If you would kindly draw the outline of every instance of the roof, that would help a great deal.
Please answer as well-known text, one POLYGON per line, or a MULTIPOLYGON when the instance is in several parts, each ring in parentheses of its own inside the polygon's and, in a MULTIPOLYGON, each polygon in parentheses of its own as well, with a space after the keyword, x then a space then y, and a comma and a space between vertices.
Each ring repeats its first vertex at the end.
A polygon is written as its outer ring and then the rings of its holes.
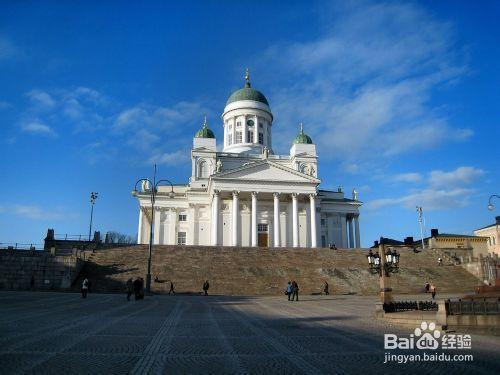
POLYGON ((203 125, 201 129, 197 131, 194 137, 197 138, 215 138, 215 136, 213 132, 208 128, 206 118, 205 116, 205 120, 203 125))
POLYGON ((226 106, 234 102, 246 100, 249 100, 263 103, 269 106, 267 98, 259 91, 255 89, 251 88, 249 73, 247 68, 245 79, 245 84, 244 88, 238 90, 232 93, 226 102, 226 106))
POLYGON ((300 125, 300 129, 299 133, 295 139, 294 138, 293 144, 313 144, 313 142, 311 138, 304 132, 302 122, 300 125))

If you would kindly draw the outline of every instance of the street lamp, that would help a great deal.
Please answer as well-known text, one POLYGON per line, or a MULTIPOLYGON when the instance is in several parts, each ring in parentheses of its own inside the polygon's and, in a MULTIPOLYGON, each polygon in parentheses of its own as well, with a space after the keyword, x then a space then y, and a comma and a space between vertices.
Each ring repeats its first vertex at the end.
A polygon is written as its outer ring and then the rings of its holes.
POLYGON ((491 202, 491 201, 493 197, 500 198, 500 196, 499 196, 495 194, 494 194, 489 197, 489 201, 488 206, 487 205, 488 210, 492 211, 494 207, 494 206, 491 202))
MULTIPOLYGON (((171 190, 168 194, 168 198, 174 198, 175 194, 173 188, 173 184, 167 179, 162 179, 156 182, 156 163, 154 166, 154 171, 153 182, 146 178, 139 179, 135 184, 134 189, 132 192, 132 196, 137 196, 140 194, 137 189, 137 185, 141 182, 146 186, 149 185, 149 192, 151 204, 151 216, 150 227, 149 250, 146 281, 146 291, 149 295, 151 288, 151 265, 152 253, 153 239, 154 217, 154 206, 158 189, 157 189, 160 184, 166 182, 171 186, 171 190)), ((143 190, 145 194, 148 190, 143 190)))
POLYGON ((424 250, 425 246, 424 243, 423 224, 423 217, 422 219, 423 214, 423 210, 421 206, 416 206, 416 209, 418 213, 419 217, 419 223, 420 227, 421 237, 422 250, 424 250))
POLYGON ((98 193, 96 192, 91 192, 90 196, 91 210, 90 221, 89 230, 89 234, 88 241, 90 244, 92 228, 93 214, 93 209, 95 201, 98 197, 98 193))

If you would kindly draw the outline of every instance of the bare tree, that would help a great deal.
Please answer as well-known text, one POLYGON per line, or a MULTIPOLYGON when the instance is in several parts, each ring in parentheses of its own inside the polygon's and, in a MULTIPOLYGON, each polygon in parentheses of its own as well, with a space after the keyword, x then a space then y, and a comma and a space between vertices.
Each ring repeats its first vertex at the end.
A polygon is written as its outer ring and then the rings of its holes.
POLYGON ((116 244, 135 244, 137 240, 133 237, 129 235, 114 231, 106 232, 106 236, 105 243, 116 244))

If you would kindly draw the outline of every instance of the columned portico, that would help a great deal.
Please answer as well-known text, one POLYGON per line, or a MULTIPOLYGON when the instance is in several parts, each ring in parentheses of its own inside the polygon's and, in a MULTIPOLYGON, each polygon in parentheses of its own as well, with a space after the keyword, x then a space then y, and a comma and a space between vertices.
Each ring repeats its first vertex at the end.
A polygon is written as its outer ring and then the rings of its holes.
POLYGON ((212 212, 211 229, 212 227, 211 234, 211 245, 216 247, 219 243, 218 238, 218 228, 219 208, 220 204, 219 203, 219 191, 215 190, 213 194, 212 207, 212 212))
POLYGON ((153 234, 154 238, 153 243, 155 244, 159 244, 160 233, 161 215, 161 211, 159 207, 154 207, 154 219, 153 217, 154 223, 154 232, 153 234))
POLYGON ((251 245, 252 247, 256 247, 258 243, 257 242, 257 191, 256 193, 255 191, 251 193, 251 198, 252 202, 251 207, 251 245))
POLYGON ((353 219, 351 215, 349 218, 348 216, 348 226, 349 230, 348 243, 349 248, 354 248, 354 242, 353 223, 353 219))
POLYGON ((273 194, 274 202, 274 241, 273 243, 274 247, 280 247, 280 209, 279 205, 280 205, 279 193, 275 193, 273 194))
POLYGON ((292 246, 294 247, 298 247, 299 245, 299 240, 298 219, 298 203, 297 199, 298 195, 297 193, 292 193, 292 240, 293 238, 292 246))
POLYGON ((237 191, 233 191, 232 194, 233 199, 232 204, 232 234, 231 238, 232 246, 238 246, 238 226, 239 204, 239 192, 237 191))
POLYGON ((138 238, 137 242, 138 244, 142 244, 143 241, 142 238, 143 219, 144 215, 142 207, 140 207, 139 214, 138 234, 138 238))
POLYGON ((317 245, 317 239, 316 218, 316 199, 315 201, 316 195, 314 194, 310 194, 310 206, 311 226, 311 247, 316 249, 317 245))
POLYGON ((360 248, 361 247, 360 240, 360 232, 359 219, 359 215, 355 215, 357 216, 354 216, 355 228, 355 246, 356 248, 360 248))

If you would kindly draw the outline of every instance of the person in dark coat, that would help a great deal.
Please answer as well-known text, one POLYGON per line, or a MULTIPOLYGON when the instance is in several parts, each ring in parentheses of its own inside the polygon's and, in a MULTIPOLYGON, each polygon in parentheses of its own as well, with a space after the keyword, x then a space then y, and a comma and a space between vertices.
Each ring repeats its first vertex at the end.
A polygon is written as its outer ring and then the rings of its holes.
POLYGON ((293 292, 292 297, 292 301, 296 300, 295 299, 295 297, 297 302, 298 300, 298 293, 299 289, 298 285, 296 281, 293 281, 292 284, 293 292))
POLYGON ((329 285, 326 280, 324 283, 324 288, 323 290, 325 295, 329 295, 329 285))
POLYGON ((139 300, 140 299, 140 295, 141 285, 140 278, 136 278, 133 282, 133 287, 135 300, 139 300))
POLYGON ((82 298, 87 298, 87 294, 89 289, 89 281, 86 277, 82 283, 81 292, 82 294, 82 298))
POLYGON ((172 292, 175 296, 174 285, 172 281, 171 280, 170 283, 170 289, 168 294, 170 295, 172 292))
POLYGON ((203 285, 203 289, 205 297, 206 296, 208 296, 209 283, 208 280, 206 280, 203 285))
POLYGON ((133 279, 131 278, 129 278, 126 283, 127 299, 127 301, 130 301, 130 298, 134 290, 133 279))

